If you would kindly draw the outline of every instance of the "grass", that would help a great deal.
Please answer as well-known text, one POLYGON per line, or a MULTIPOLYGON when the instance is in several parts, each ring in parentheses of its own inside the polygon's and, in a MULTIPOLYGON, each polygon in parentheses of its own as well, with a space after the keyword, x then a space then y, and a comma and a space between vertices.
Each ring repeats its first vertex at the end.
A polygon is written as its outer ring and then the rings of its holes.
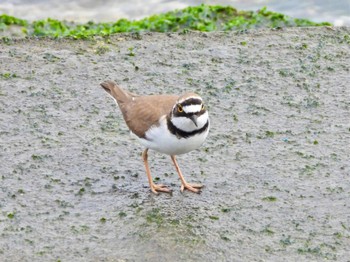
POLYGON ((229 6, 209 5, 202 5, 190 7, 180 10, 176 10, 165 13, 153 15, 140 20, 133 20, 121 19, 115 22, 103 23, 98 23, 90 22, 82 24, 78 24, 73 22, 61 21, 49 18, 31 22, 4 14, 0 16, 0 32, 8 30, 12 26, 16 26, 21 28, 22 32, 25 36, 50 37, 58 38, 62 37, 66 37, 78 39, 83 39, 95 36, 107 36, 119 33, 132 32, 136 33, 141 32, 185 32, 192 30, 207 32, 214 31, 247 30, 246 29, 266 27, 272 28, 302 26, 319 26, 332 25, 328 22, 316 23, 306 19, 292 18, 283 14, 270 11, 265 7, 257 11, 239 11, 233 7, 229 6))

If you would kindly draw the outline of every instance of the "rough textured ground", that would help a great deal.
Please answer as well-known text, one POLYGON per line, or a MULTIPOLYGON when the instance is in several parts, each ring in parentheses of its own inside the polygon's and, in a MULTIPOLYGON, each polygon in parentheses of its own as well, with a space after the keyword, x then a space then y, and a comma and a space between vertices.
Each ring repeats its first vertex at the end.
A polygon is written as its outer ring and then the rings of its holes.
POLYGON ((208 33, 117 35, 109 40, 79 41, 34 39, 0 43, 0 261, 239 261, 349 261, 350 245, 350 148, 350 28, 296 28, 276 31, 264 30, 241 33, 208 33), (112 79, 134 92, 143 94, 162 93, 182 93, 189 90, 199 92, 207 102, 211 118, 211 133, 201 149, 177 158, 187 180, 202 183, 206 186, 201 194, 179 193, 180 183, 168 156, 150 152, 151 169, 156 182, 170 185, 175 193, 156 196, 150 193, 141 158, 142 147, 132 140, 115 104, 99 86, 100 81, 112 79))

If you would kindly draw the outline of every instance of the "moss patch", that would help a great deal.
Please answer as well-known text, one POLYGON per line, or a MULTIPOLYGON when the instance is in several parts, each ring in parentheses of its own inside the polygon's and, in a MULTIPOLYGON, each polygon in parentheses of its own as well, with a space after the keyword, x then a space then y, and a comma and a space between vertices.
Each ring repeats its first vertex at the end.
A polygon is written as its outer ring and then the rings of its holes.
POLYGON ((178 32, 192 30, 208 32, 213 31, 246 30, 244 29, 267 27, 272 28, 302 26, 322 26, 331 24, 326 22, 320 23, 316 23, 306 19, 292 18, 283 14, 270 11, 265 7, 257 11, 239 11, 235 8, 230 6, 208 5, 202 5, 190 7, 180 10, 176 10, 165 13, 155 15, 139 20, 133 20, 121 19, 115 22, 103 23, 98 23, 90 22, 82 24, 71 22, 61 21, 49 18, 31 22, 4 14, 0 16, 0 32, 8 30, 12 26, 18 26, 22 28, 22 33, 26 36, 30 36, 69 37, 79 39, 88 38, 94 36, 107 36, 118 33, 129 32, 178 32))

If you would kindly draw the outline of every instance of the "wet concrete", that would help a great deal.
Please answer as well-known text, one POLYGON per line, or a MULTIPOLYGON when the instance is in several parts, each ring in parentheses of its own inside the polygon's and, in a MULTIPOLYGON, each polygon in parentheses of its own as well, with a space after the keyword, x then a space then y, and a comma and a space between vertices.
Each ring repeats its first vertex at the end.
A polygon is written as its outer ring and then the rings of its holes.
POLYGON ((350 251, 349 172, 350 149, 349 28, 297 28, 278 31, 262 30, 245 33, 209 33, 118 35, 108 40, 81 41, 24 39, 0 44, 0 211, 0 261, 7 261, 200 261, 323 261, 327 260, 348 261, 350 251), (206 100, 211 119, 211 129, 208 139, 200 149, 178 157, 179 164, 188 181, 204 183, 205 187, 200 195, 188 192, 180 193, 180 183, 169 157, 153 152, 149 156, 152 172, 156 182, 170 185, 174 191, 172 195, 164 194, 157 196, 150 193, 141 158, 142 147, 131 138, 118 109, 98 83, 110 78, 132 91, 140 94, 197 92, 206 100))

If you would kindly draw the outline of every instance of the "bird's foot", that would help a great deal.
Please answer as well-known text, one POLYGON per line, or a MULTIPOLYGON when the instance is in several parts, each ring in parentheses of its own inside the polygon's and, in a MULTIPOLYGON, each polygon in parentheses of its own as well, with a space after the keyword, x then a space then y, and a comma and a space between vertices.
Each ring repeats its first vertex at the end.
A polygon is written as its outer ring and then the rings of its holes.
POLYGON ((151 187, 151 191, 155 194, 158 194, 160 192, 171 193, 172 191, 168 186, 161 184, 156 184, 152 183, 150 189, 151 187))
POLYGON ((186 189, 192 192, 196 193, 200 193, 201 189, 203 186, 204 185, 198 184, 182 183, 181 188, 181 192, 182 192, 186 189))

